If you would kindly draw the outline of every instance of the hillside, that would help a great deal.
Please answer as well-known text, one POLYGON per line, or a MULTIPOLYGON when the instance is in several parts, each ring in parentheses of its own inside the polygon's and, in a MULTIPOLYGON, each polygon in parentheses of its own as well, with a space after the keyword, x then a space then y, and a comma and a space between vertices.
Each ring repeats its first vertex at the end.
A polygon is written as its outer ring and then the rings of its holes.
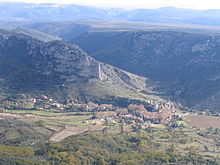
POLYGON ((13 32, 29 36, 36 39, 46 42, 54 41, 57 40, 61 40, 61 38, 46 34, 36 30, 27 28, 15 28, 17 29, 12 29, 13 32))
POLYGON ((220 48, 219 46, 220 40, 219 36, 212 36, 192 33, 169 31, 136 31, 116 32, 88 32, 73 40, 72 42, 79 45, 91 55, 98 60, 120 68, 138 75, 150 78, 157 86, 157 90, 161 91, 166 95, 170 96, 174 100, 181 103, 186 106, 197 109, 205 109, 218 110, 219 104, 218 100, 220 96, 219 73, 220 68, 219 66, 220 58, 219 54, 220 48))
POLYGON ((193 33, 203 34, 210 35, 220 35, 220 29, 218 26, 196 25, 188 24, 184 24, 158 23, 144 22, 124 21, 107 21, 101 20, 97 21, 93 20, 83 21, 70 21, 66 22, 64 21, 50 22, 52 21, 44 22, 7 22, 0 22, 0 26, 7 27, 16 27, 28 29, 33 29, 50 35, 59 37, 66 41, 70 41, 78 37, 82 34, 88 32, 109 32, 142 31, 169 31, 193 33))
POLYGON ((27 36, 2 30, 0 32, 0 71, 1 93, 8 95, 15 94, 24 94, 28 96, 34 96, 45 95, 58 100, 61 102, 69 101, 78 102, 84 102, 93 101, 97 102, 110 100, 114 100, 114 98, 120 98, 140 100, 158 100, 156 101, 164 100, 159 97, 155 96, 155 92, 151 90, 151 86, 146 84, 147 79, 124 71, 97 61, 90 57, 77 46, 61 41, 44 42, 31 38, 27 36))

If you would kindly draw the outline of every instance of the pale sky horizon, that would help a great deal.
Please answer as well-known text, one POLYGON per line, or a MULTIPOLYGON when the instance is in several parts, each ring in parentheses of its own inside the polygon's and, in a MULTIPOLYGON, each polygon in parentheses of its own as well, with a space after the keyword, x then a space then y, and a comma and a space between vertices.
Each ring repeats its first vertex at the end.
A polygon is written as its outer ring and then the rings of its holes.
POLYGON ((0 0, 0 2, 4 1, 5 2, 19 2, 38 3, 50 3, 69 4, 76 4, 89 6, 106 7, 110 7, 125 8, 129 9, 138 8, 150 8, 150 9, 163 7, 167 7, 167 6, 171 7, 185 8, 202 10, 211 9, 220 9, 220 1, 218 0, 134 0, 106 0, 61 0, 63 1, 57 0, 0 0))

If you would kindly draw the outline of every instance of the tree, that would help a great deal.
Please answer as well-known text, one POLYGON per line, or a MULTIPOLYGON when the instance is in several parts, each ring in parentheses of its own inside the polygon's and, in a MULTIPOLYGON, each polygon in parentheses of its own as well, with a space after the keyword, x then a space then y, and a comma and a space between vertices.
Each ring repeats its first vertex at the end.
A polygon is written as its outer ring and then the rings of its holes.
POLYGON ((124 132, 124 124, 122 120, 121 120, 120 125, 120 129, 122 135, 124 132))

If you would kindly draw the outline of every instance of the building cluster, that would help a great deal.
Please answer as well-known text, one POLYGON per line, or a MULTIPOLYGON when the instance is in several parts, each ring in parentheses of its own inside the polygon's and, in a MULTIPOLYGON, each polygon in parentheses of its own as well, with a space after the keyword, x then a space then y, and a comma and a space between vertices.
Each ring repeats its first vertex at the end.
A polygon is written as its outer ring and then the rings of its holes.
POLYGON ((63 110, 65 106, 62 104, 58 103, 52 99, 51 99, 44 95, 41 95, 35 98, 4 98, 4 101, 2 105, 4 107, 7 109, 18 109, 29 110, 34 109, 39 110, 48 109, 52 109, 63 110))
POLYGON ((152 123, 155 124, 160 124, 167 125, 171 122, 173 117, 177 115, 175 108, 176 110, 176 108, 174 104, 170 102, 169 102, 162 104, 159 108, 159 110, 155 112, 151 112, 146 109, 143 105, 131 104, 126 108, 118 108, 117 110, 113 111, 99 112, 95 113, 95 114, 92 120, 84 121, 88 124, 91 124, 98 125, 106 123, 109 124, 116 124, 122 122, 122 121, 128 124, 135 124, 140 123, 138 124, 148 125, 152 123))
POLYGON ((176 113, 176 109, 175 105, 171 102, 168 102, 163 104, 158 107, 158 111, 154 112, 151 112, 146 109, 143 105, 139 105, 131 104, 128 106, 128 110, 133 116, 140 117, 138 118, 144 122, 149 121, 151 122, 151 123, 168 125, 171 121, 173 116, 177 115, 176 113))

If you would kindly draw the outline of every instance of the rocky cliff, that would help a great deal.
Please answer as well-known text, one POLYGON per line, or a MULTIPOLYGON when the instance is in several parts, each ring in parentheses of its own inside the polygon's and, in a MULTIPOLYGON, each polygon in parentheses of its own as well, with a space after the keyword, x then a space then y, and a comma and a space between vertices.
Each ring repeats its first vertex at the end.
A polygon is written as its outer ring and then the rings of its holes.
POLYGON ((65 100, 70 99, 74 101, 86 101, 104 99, 111 97, 133 98, 138 99, 149 99, 149 96, 143 93, 143 91, 150 91, 146 83, 147 79, 124 71, 106 64, 98 62, 81 50, 78 46, 69 44, 62 41, 43 42, 24 35, 23 35, 2 30, 0 32, 0 76, 6 86, 7 91, 12 92, 34 94, 44 93, 61 100, 65 100))

